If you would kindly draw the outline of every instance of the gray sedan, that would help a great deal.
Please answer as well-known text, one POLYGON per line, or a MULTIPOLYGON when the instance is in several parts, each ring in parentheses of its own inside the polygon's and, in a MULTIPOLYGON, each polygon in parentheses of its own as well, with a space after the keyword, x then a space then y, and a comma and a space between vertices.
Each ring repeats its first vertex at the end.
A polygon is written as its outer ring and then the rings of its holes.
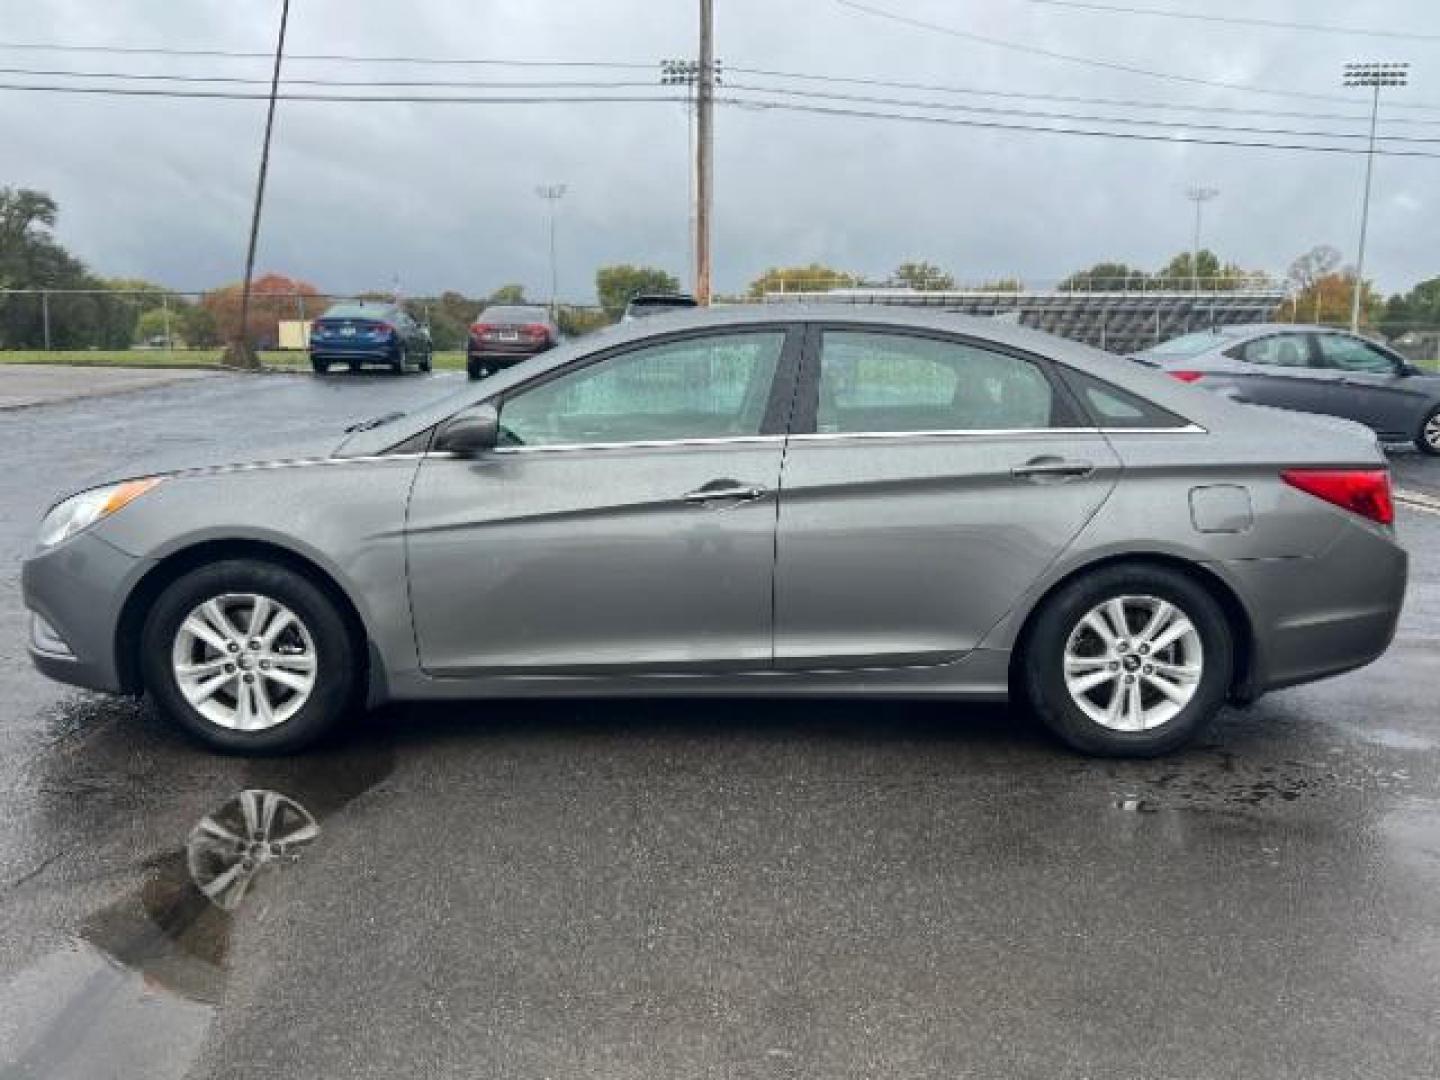
POLYGON ((1413 442, 1422 452, 1440 456, 1440 376, 1423 372, 1381 344, 1333 328, 1290 324, 1252 324, 1188 334, 1138 354, 1136 359, 1160 366, 1176 377, 1219 392, 1236 400, 1345 418, 1365 424, 1388 442, 1413 442))
POLYGON ((1153 756, 1192 739, 1225 703, 1369 664, 1389 645, 1403 598, 1407 557, 1394 537, 1388 472, 1373 435, 1356 424, 1237 405, 1129 361, 1019 327, 902 309, 775 307, 703 311, 625 326, 561 347, 414 414, 381 418, 303 453, 137 476, 71 496, 49 511, 23 575, 34 662, 51 677, 102 691, 149 694, 178 723, 217 749, 245 752, 295 750, 364 705, 399 700, 575 695, 830 695, 1024 701, 1066 743, 1088 753, 1153 756))

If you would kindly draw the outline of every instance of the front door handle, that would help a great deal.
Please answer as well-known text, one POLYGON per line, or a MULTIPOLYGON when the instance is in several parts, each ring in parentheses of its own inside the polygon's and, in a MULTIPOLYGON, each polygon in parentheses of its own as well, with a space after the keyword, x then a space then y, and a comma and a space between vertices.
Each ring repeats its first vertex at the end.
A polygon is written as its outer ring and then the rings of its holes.
POLYGON ((757 500, 767 494, 767 489, 760 486, 726 479, 713 481, 683 495, 681 500, 693 504, 708 504, 718 502, 740 502, 757 500))
POLYGON ((1041 456, 1011 469, 1011 476, 1036 482, 1057 481, 1065 481, 1083 478, 1092 474, 1095 469, 1094 464, 1088 461, 1061 458, 1053 456, 1041 456))

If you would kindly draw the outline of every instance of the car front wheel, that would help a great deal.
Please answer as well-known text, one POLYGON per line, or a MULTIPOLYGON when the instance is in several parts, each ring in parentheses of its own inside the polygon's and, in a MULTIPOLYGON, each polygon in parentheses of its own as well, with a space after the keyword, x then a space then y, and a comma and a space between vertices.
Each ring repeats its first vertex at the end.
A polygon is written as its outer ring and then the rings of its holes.
POLYGON ((1024 694, 1046 725, 1063 741, 1080 752, 1105 756, 1149 757, 1172 751, 1196 737, 1212 720, 1225 701, 1233 668, 1233 638, 1224 612, 1206 589, 1185 574, 1163 567, 1137 564, 1107 567, 1069 583, 1050 599, 1039 614, 1022 657, 1024 694))
POLYGON ((166 587, 149 614, 141 638, 144 683, 162 712, 213 748, 228 752, 255 753, 296 751, 320 738, 351 706, 357 682, 358 665, 355 645, 335 604, 307 578, 288 568, 255 560, 228 560, 193 570, 166 587))
POLYGON ((1420 451, 1433 456, 1440 456, 1440 406, 1436 406, 1426 417, 1422 424, 1416 440, 1416 446, 1420 451))

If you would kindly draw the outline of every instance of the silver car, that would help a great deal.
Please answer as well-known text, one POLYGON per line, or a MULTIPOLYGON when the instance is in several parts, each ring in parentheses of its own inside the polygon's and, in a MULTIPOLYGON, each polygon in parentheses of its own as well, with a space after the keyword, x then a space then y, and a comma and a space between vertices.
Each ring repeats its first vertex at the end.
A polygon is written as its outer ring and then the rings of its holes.
POLYGON ((1427 454, 1440 455, 1440 375, 1424 372, 1381 344, 1334 328, 1288 324, 1250 324, 1186 334, 1137 355, 1136 359, 1159 366, 1178 378, 1198 384, 1240 401, 1335 416, 1363 423, 1388 442, 1411 443, 1427 454))
POLYGON ((1389 645, 1403 600, 1407 557, 1394 538, 1388 471, 1373 434, 1356 424, 1234 404, 1140 365, 1024 328, 899 308, 773 307, 703 311, 620 327, 557 349, 416 413, 363 426, 303 456, 139 476, 67 498, 48 512, 23 576, 34 663, 51 677, 102 691, 151 694, 164 712, 218 750, 289 751, 315 739, 357 708, 387 701, 574 695, 882 696, 997 701, 1016 695, 1068 744, 1088 753, 1153 756, 1196 735, 1224 704, 1368 664, 1389 645))

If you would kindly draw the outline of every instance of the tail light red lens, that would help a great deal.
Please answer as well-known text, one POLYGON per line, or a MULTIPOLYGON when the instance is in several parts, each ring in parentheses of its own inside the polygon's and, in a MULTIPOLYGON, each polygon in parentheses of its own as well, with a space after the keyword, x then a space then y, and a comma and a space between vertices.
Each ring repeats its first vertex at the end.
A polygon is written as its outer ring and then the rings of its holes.
POLYGON ((487 333, 495 328, 491 325, 479 322, 470 325, 470 333, 473 337, 480 338, 487 333))
POLYGON ((525 333, 532 338, 541 339, 547 338, 549 334, 548 328, 542 324, 527 324, 524 328, 525 333))
POLYGON ((1191 370, 1173 370, 1168 372, 1172 377, 1186 383, 1192 383, 1202 378, 1204 374, 1203 372, 1191 370))
POLYGON ((373 332, 380 334, 390 334, 394 332, 394 326, 386 322, 380 322, 373 327, 373 332))
POLYGON ((1288 469, 1281 472, 1282 479, 1291 486, 1383 525, 1390 525, 1395 520, 1389 473, 1386 469, 1288 469))

